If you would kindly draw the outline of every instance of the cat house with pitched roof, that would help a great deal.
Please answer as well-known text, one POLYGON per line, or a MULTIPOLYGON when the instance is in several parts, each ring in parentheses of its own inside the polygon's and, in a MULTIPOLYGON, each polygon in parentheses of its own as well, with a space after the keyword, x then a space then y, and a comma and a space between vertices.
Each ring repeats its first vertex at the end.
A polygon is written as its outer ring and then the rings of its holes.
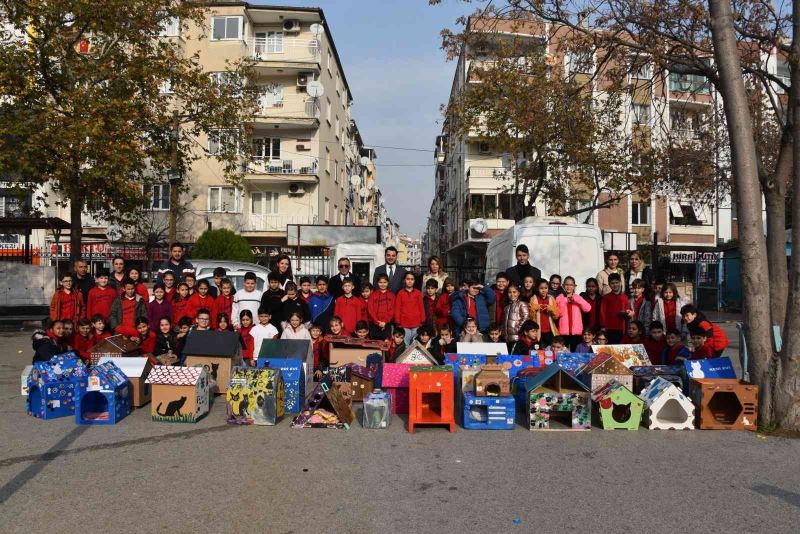
POLYGON ((343 397, 338 389, 328 380, 323 380, 317 384, 306 399, 304 409, 292 421, 292 427, 301 428, 349 429, 355 419, 355 415, 348 400, 343 397))
POLYGON ((285 413, 300 413, 308 386, 309 380, 305 372, 306 364, 304 360, 299 358, 272 358, 263 356, 258 358, 257 362, 258 368, 271 368, 280 370, 284 386, 284 409, 285 413))
POLYGON ((655 365, 653 366, 633 366, 630 369, 633 374, 633 383, 634 387, 633 392, 640 395, 656 377, 661 377, 670 382, 683 391, 685 387, 683 375, 683 366, 679 365, 655 365))
MULTIPOLYGON (((314 361, 312 341, 308 340, 276 339, 266 339, 262 342, 260 353, 256 355, 257 361, 261 362, 265 360, 300 360, 302 363, 302 376, 305 381, 303 388, 303 396, 301 396, 297 405, 293 412, 299 411, 304 397, 305 392, 310 390, 313 380, 313 369, 314 361)), ((287 378, 285 370, 284 373, 284 382, 287 383, 287 378)), ((262 367, 266 366, 258 362, 258 367, 262 367)))
POLYGON ((599 424, 606 430, 620 429, 637 430, 640 425, 644 406, 644 402, 623 384, 612 378, 606 385, 599 388, 592 393, 592 399, 599 424))
POLYGON ((121 369, 111 362, 104 362, 93 366, 88 372, 87 380, 81 384, 76 403, 75 420, 77 424, 115 424, 131 413, 131 387, 128 379, 121 369))
POLYGON ((206 370, 212 394, 224 394, 227 390, 228 385, 233 367, 241 365, 242 361, 241 354, 241 342, 239 333, 231 331, 194 331, 188 333, 183 351, 185 358, 185 365, 189 367, 200 365, 206 370))
POLYGON ((450 432, 455 432, 454 401, 454 384, 452 380, 452 366, 429 366, 414 366, 410 369, 409 380, 409 417, 408 426, 409 432, 413 432, 416 426, 423 425, 443 425, 448 427, 450 432))
POLYGON ((515 386, 516 401, 525 415, 530 430, 589 430, 591 425, 591 401, 589 387, 561 367, 556 363, 552 363, 535 375, 518 375, 515 386))
POLYGON ((89 349, 90 365, 95 365, 99 362, 101 358, 107 357, 131 357, 140 356, 139 351, 139 345, 125 336, 121 335, 114 335, 102 340, 89 349))
POLYGON ((137 408, 146 405, 151 400, 151 389, 149 384, 145 383, 147 377, 152 367, 148 358, 144 357, 128 357, 124 358, 110 357, 102 357, 98 363, 103 363, 110 362, 117 366, 125 375, 129 380, 132 392, 131 403, 132 407, 137 408))
POLYGON ((592 359, 582 368, 578 370, 577 374, 578 378, 586 384, 592 392, 603 387, 612 380, 618 381, 630 390, 633 390, 633 374, 628 367, 610 355, 606 354, 599 354, 592 359))
POLYGON ((474 392, 475 396, 479 396, 502 397, 510 395, 510 382, 508 370, 499 364, 484 364, 474 377, 474 392))
POLYGON ((648 386, 640 395, 645 404, 644 419, 645 427, 652 430, 691 430, 695 428, 695 408, 691 401, 683 393, 678 387, 664 377, 657 376, 650 382, 648 386))
POLYGON ((226 396, 226 420, 229 424, 252 425, 275 425, 285 412, 284 397, 284 385, 280 369, 264 368, 234 367, 226 396))
POLYGON ((203 366, 188 367, 170 366, 156 366, 150 372, 145 382, 151 386, 152 395, 151 406, 151 416, 154 422, 171 422, 194 423, 208 413, 210 405, 210 395, 208 374, 203 366))
POLYGON ((82 360, 73 351, 55 356, 46 362, 38 362, 34 363, 27 380, 28 392, 26 404, 28 414, 34 417, 42 419, 51 419, 69 416, 74 416, 77 398, 80 393, 82 385, 86 382, 87 370, 82 360))
POLYGON ((395 363, 401 364, 422 365, 436 365, 437 363, 435 358, 431 355, 429 351, 422 346, 418 341, 414 341, 414 343, 407 347, 404 352, 395 358, 395 363))

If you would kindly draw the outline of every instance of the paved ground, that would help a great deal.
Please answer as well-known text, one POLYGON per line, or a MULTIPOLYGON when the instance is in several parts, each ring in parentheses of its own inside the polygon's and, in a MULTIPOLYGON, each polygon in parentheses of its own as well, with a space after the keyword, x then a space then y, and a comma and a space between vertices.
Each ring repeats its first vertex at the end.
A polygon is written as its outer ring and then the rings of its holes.
POLYGON ((291 429, 287 420, 275 427, 234 427, 223 424, 224 404, 217 401, 207 417, 194 426, 151 423, 148 410, 136 412, 114 427, 76 426, 71 419, 42 421, 27 417, 19 390, 19 371, 30 360, 27 334, 0 334, 0 531, 90 532, 132 530, 139 532, 415 532, 562 532, 566 531, 713 532, 797 532, 800 519, 800 441, 761 437, 753 433, 700 431, 664 432, 641 430, 637 432, 532 433, 519 427, 513 432, 446 431, 435 427, 408 434, 398 418, 387 431, 366 431, 358 425, 349 431, 291 429))

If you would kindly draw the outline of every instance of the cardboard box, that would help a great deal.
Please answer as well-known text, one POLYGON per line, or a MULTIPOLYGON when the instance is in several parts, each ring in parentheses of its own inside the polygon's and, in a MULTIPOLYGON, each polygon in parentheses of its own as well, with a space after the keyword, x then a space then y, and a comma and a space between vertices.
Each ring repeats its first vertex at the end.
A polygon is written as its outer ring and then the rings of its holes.
POLYGON ((451 366, 415 366, 410 369, 409 384, 409 432, 413 432, 416 425, 448 425, 450 432, 455 432, 454 399, 452 375, 453 371, 451 366))
POLYGON ((397 414, 407 414, 409 409, 409 376, 412 365, 407 364, 385 363, 383 366, 382 389, 390 394, 392 398, 392 413, 397 414))
POLYGON ((478 367, 488 362, 486 354, 457 354, 449 353, 444 356, 445 365, 452 366, 453 370, 454 385, 457 387, 459 383, 459 374, 461 366, 478 367))
POLYGON ((698 415, 698 428, 716 430, 757 430, 758 402, 758 386, 742 381, 734 379, 714 379, 692 378, 693 399, 698 415))
POLYGON ((183 352, 185 356, 185 365, 190 367, 198 365, 202 366, 206 371, 210 385, 212 394, 224 394, 227 390, 233 367, 241 365, 242 361, 241 354, 241 338, 237 332, 228 331, 224 332, 216 331, 192 331, 187 336, 183 352))
POLYGON ((166 366, 155 366, 150 372, 145 382, 151 386, 152 397, 151 408, 151 416, 154 422, 167 422, 194 423, 208 413, 210 404, 210 389, 207 371, 202 366, 190 367, 166 366))
POLYGON ((47 420, 61 417, 74 416, 77 398, 87 378, 87 370, 81 359, 73 351, 52 357, 48 362, 39 362, 35 363, 28 377, 28 396, 26 400, 27 413, 34 417, 47 420))
POLYGON ((76 401, 75 420, 77 424, 115 424, 131 413, 131 389, 130 382, 121 369, 111 362, 104 362, 93 366, 88 372, 87 380, 80 385, 80 391, 76 401))
POLYGON ((124 336, 120 335, 115 335, 107 338, 94 345, 89 351, 91 365, 96 365, 102 357, 136 357, 140 356, 139 350, 139 345, 135 342, 124 336))
POLYGON ((646 428, 653 430, 694 430, 695 409, 692 403, 678 387, 664 377, 658 376, 653 379, 645 390, 640 394, 645 404, 644 418, 646 428))
POLYGON ((136 408, 146 405, 151 399, 151 390, 150 385, 146 383, 146 379, 152 367, 147 357, 110 357, 104 356, 99 361, 100 364, 108 362, 114 363, 125 375, 128 379, 130 383, 132 392, 131 405, 136 408))
POLYGON ((319 382, 306 399, 306 405, 299 415, 293 419, 292 426, 298 428, 316 428, 349 429, 355 417, 350 404, 329 381, 319 382))
POLYGON ((367 367, 369 366, 368 357, 374 354, 381 355, 390 348, 388 341, 366 340, 341 336, 326 336, 325 338, 330 344, 330 365, 338 367, 351 363, 367 367))
POLYGON ((400 355, 395 358, 395 363, 401 364, 424 365, 437 365, 436 359, 418 342, 416 340, 413 344, 406 348, 406 350, 400 355))
POLYGON ((683 391, 685 387, 685 383, 682 375, 684 369, 682 365, 657 365, 653 366, 636 366, 629 368, 633 373, 633 392, 640 395, 656 377, 661 377, 670 382, 683 391))
MULTIPOLYGON (((513 381, 521 370, 530 367, 534 366, 534 359, 529 355, 515 355, 504 354, 495 356, 495 363, 503 366, 503 368, 507 370, 509 376, 509 380, 513 381)), ((535 362, 538 363, 538 358, 535 362)))
POLYGON ((374 384, 375 376, 373 371, 366 367, 355 364, 348 364, 349 372, 349 382, 351 386, 351 395, 352 401, 361 402, 374 388, 374 384))
POLYGON ((650 361, 645 348, 642 344, 620 344, 616 345, 593 345, 592 350, 596 355, 607 354, 613 357, 624 365, 629 368, 633 366, 647 366, 652 365, 650 361))
MULTIPOLYGON (((298 359, 302 362, 303 368, 303 375, 305 382, 303 387, 304 391, 310 391, 313 381, 313 372, 314 368, 313 351, 313 343, 309 340, 268 339, 262 342, 260 354, 256 356, 259 361, 263 358, 274 360, 298 359)), ((299 411, 300 407, 299 402, 295 411, 299 411)), ((286 383, 287 378, 284 372, 284 380, 286 383)), ((257 367, 263 367, 259 363, 257 367)))
POLYGON ((258 357, 257 364, 259 368, 267 367, 280 370, 284 385, 284 409, 285 413, 299 413, 302 407, 302 403, 307 390, 306 385, 308 382, 305 372, 305 362, 297 358, 274 358, 258 357))
POLYGON ((280 369, 264 368, 234 367, 231 378, 230 385, 226 394, 226 421, 230 424, 251 425, 275 425, 284 414, 284 386, 280 369))
POLYGON ((586 385, 575 377, 560 367, 554 362, 535 375, 527 376, 518 380, 515 395, 526 416, 530 430, 589 430, 591 425, 591 403, 590 394, 586 385))
POLYGON ((515 399, 509 396, 497 397, 485 397, 476 396, 471 392, 465 392, 462 397, 463 425, 465 429, 482 430, 513 430, 515 426, 515 399))
POLYGON ((387 391, 376 390, 367 394, 363 404, 363 427, 370 429, 385 429, 391 424, 392 404, 392 397, 387 391))
POLYGON ((475 374, 474 381, 474 395, 480 397, 484 396, 499 397, 510 396, 510 383, 508 371, 502 365, 496 364, 485 364, 478 373, 475 374))
POLYGON ((27 365, 23 370, 21 374, 21 396, 28 396, 28 379, 30 372, 33 368, 33 365, 27 365))
POLYGON ((596 355, 593 353, 571 353, 563 352, 556 354, 556 362, 564 369, 574 375, 576 375, 579 369, 583 367, 593 359, 596 355))
POLYGON ((730 359, 725 357, 700 360, 688 360, 683 362, 682 375, 684 383, 684 392, 693 397, 692 384, 692 379, 696 378, 701 379, 736 379, 737 377, 730 359))
POLYGON ((595 391, 600 388, 602 388, 611 381, 615 380, 619 382, 629 390, 633 390, 633 373, 623 364, 608 354, 599 354, 583 367, 579 369, 576 376, 589 387, 590 391, 595 391))
POLYGON ((595 407, 600 425, 607 430, 619 429, 638 430, 640 425, 644 406, 643 400, 633 394, 624 384, 612 378, 606 385, 595 391, 592 395, 592 400, 595 407))

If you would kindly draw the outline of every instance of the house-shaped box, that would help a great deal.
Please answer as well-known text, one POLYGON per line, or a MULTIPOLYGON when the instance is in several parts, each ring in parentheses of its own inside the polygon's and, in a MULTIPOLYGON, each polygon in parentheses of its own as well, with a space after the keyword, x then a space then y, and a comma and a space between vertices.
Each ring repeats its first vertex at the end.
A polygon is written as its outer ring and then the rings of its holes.
POLYGON ((363 403, 363 419, 362 423, 364 428, 373 429, 383 429, 388 427, 391 423, 392 405, 392 397, 387 391, 375 390, 365 396, 363 403))
POLYGON ((209 411, 209 403, 210 389, 207 372, 203 366, 190 367, 168 366, 155 366, 150 372, 145 383, 150 384, 152 397, 151 406, 151 416, 154 421, 161 422, 176 422, 195 423, 209 411))
POLYGON ((592 350, 596 355, 607 354, 613 357, 627 367, 638 366, 647 366, 652 365, 650 361, 645 348, 643 344, 619 344, 617 345, 592 345, 592 350))
POLYGON ((21 396, 28 396, 28 378, 32 369, 33 369, 33 365, 26 365, 21 374, 21 396))
POLYGON ((292 422, 292 427, 299 428, 324 428, 349 429, 355 418, 350 404, 327 379, 317 384, 306 399, 306 405, 299 415, 295 416, 292 422))
POLYGON ((475 393, 475 376, 482 371, 482 366, 461 365, 459 367, 458 374, 460 377, 458 392, 462 397, 464 393, 469 392, 475 393))
POLYGON ((604 429, 609 430, 617 429, 638 430, 640 425, 644 406, 643 400, 633 394, 630 389, 615 379, 611 379, 606 385, 594 391, 592 395, 592 400, 596 410, 599 422, 604 429))
POLYGON ((409 432, 413 432, 416 425, 448 425, 450 432, 455 432, 454 403, 454 396, 452 375, 453 371, 450 365, 445 366, 414 366, 410 369, 409 382, 409 432))
POLYGON ((151 399, 151 390, 150 385, 146 383, 146 379, 152 367, 147 357, 102 357, 98 363, 100 364, 108 362, 114 363, 125 375, 128 379, 130 383, 132 393, 131 402, 132 407, 137 408, 146 405, 151 399))
POLYGON ((416 340, 413 344, 406 348, 404 352, 395 358, 395 363, 401 364, 422 365, 437 365, 436 359, 418 342, 416 340))
POLYGON ((76 400, 75 420, 77 424, 115 424, 131 413, 131 389, 129 380, 120 368, 111 362, 97 364, 88 371, 87 380, 80 385, 80 392, 76 400))
POLYGON ((516 382, 515 394, 519 405, 526 414, 530 430, 589 430, 591 423, 591 401, 588 386, 554 363, 546 367, 537 374, 520 378, 516 382))
POLYGON ((508 372, 502 365, 496 364, 487 364, 482 366, 481 370, 474 375, 474 395, 480 397, 486 396, 493 397, 501 397, 510 395, 510 381, 508 372))
POLYGON ((616 380, 630 390, 633 390, 633 374, 630 369, 608 354, 599 354, 578 371, 576 376, 593 391, 603 387, 612 380, 616 380))
POLYGON ((96 365, 102 357, 136 357, 140 356, 138 349, 139 347, 137 343, 122 335, 115 335, 102 340, 96 344, 89 350, 90 362, 91 365, 96 365))
MULTIPOLYGON (((262 362, 264 359, 271 360, 286 360, 299 359, 302 363, 302 376, 305 381, 303 385, 303 390, 299 400, 293 412, 299 412, 305 392, 310 390, 313 380, 313 343, 309 340, 265 339, 261 344, 260 354, 256 355, 258 362, 262 362)), ((284 381, 287 386, 288 392, 288 381, 286 373, 282 368, 284 381)), ((258 363, 257 366, 262 367, 267 366, 258 363)), ((274 364, 268 367, 276 367, 274 364)))
POLYGON ((716 430, 757 430, 758 403, 758 386, 735 379, 719 379, 693 378, 691 381, 692 397, 696 408, 698 428, 716 430))
POLYGON ((538 363, 538 359, 534 359, 529 355, 518 355, 503 354, 495 356, 494 360, 495 363, 500 365, 507 370, 509 376, 509 380, 513 381, 514 379, 521 370, 529 367, 533 367, 535 363, 538 363))
POLYGON ((408 364, 386 363, 383 366, 382 389, 391 395, 392 399, 392 413, 397 414, 407 414, 409 409, 409 375, 412 365, 408 364))
POLYGON ((228 390, 226 394, 226 420, 229 424, 254 425, 275 425, 284 414, 284 386, 280 369, 264 368, 235 367, 232 373, 228 390))
MULTIPOLYGON (((696 378, 701 379, 736 379, 737 375, 730 359, 725 357, 700 360, 687 360, 683 362, 682 376, 684 380, 685 389, 683 390, 691 397, 693 397, 693 386, 692 379, 696 378)), ((698 411, 698 418, 701 416, 698 411)))
POLYGON ((348 364, 349 370, 348 375, 351 388, 351 395, 352 401, 363 401, 366 396, 374 389, 375 376, 373 371, 366 367, 350 363, 352 364, 348 364))
POLYGON ((471 392, 465 392, 462 399, 463 425, 464 429, 481 430, 513 430, 515 426, 515 398, 508 396, 497 397, 477 396, 471 392))
POLYGON ((195 331, 188 333, 183 351, 185 358, 185 365, 190 367, 200 365, 206 370, 212 394, 224 394, 227 390, 228 385, 233 367, 241 365, 242 361, 241 354, 241 341, 238 333, 231 331, 195 331))
POLYGON ((559 365, 561 367, 575 376, 578 372, 582 368, 587 364, 596 356, 594 353, 572 353, 562 352, 556 354, 556 361, 559 365))
POLYGON ((480 366, 487 363, 487 356, 484 354, 465 354, 447 353, 444 358, 445 365, 450 365, 453 369, 454 386, 457 390, 461 382, 462 369, 469 368, 479 369, 480 366))
POLYGON ((50 419, 74 415, 77 397, 80 393, 81 387, 86 381, 87 371, 83 362, 73 351, 55 356, 46 362, 38 362, 34 364, 28 378, 27 412, 31 416, 42 419, 50 419))
POLYGON ((644 424, 649 430, 694 430, 695 409, 692 403, 675 384, 663 377, 657 375, 650 383, 646 389, 641 392, 640 396, 645 403, 644 424))
POLYGON ((363 339, 341 336, 335 336, 329 335, 324 338, 329 343, 330 351, 330 365, 336 367, 345 365, 349 363, 353 363, 364 366, 368 366, 367 357, 378 352, 382 353, 389 350, 390 342, 383 340, 375 340, 363 339))
POLYGON ((297 358, 274 358, 258 357, 257 364, 259 368, 263 368, 267 367, 280 370, 282 376, 284 387, 284 409, 285 413, 299 413, 302 407, 302 403, 306 393, 308 381, 305 372, 305 362, 297 358))
POLYGON ((630 369, 633 374, 633 392, 640 395, 656 377, 661 377, 672 383, 682 391, 685 387, 683 376, 683 366, 679 365, 657 365, 653 366, 633 366, 630 369))

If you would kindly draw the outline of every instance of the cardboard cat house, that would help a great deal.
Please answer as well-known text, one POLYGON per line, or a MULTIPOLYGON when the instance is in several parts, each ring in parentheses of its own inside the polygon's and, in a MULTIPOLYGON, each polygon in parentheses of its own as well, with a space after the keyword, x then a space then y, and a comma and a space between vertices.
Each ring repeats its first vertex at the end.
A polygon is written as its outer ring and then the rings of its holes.
POLYGON ((33 365, 26 365, 21 374, 21 396, 28 396, 28 378, 32 369, 33 369, 33 365))
POLYGON ((692 394, 692 379, 736 379, 737 375, 730 359, 725 357, 700 360, 687 360, 683 362, 683 370, 682 374, 685 386, 684 390, 691 398, 692 394))
POLYGON ((96 344, 89 350, 90 364, 95 365, 99 362, 101 358, 108 357, 118 358, 121 357, 139 357, 139 344, 122 335, 115 335, 102 340, 96 344))
POLYGON ((401 364, 422 365, 436 365, 437 363, 435 358, 431 355, 429 351, 422 346, 418 341, 414 341, 404 352, 395 358, 395 363, 401 364))
POLYGON ((369 394, 374 388, 375 376, 374 371, 366 367, 351 363, 346 366, 349 368, 348 377, 348 383, 350 384, 351 396, 352 401, 363 401, 367 394, 369 394))
POLYGON ((292 427, 299 428, 314 428, 349 429, 355 419, 355 415, 349 403, 329 381, 325 380, 317 384, 306 399, 306 404, 301 413, 292 420, 292 427))
POLYGON ((453 376, 453 369, 449 366, 414 366, 410 369, 409 382, 409 420, 408 424, 409 432, 413 432, 415 427, 421 425, 443 425, 448 426, 450 433, 455 431, 453 376))
POLYGON ((208 413, 210 405, 210 390, 208 374, 204 367, 156 366, 150 372, 145 382, 151 386, 152 397, 151 404, 151 416, 153 421, 160 422, 171 422, 194 423, 208 413))
MULTIPOLYGON (((310 390, 313 380, 314 361, 313 352, 313 343, 309 340, 271 339, 265 339, 261 344, 260 354, 256 355, 258 361, 264 361, 261 359, 274 360, 289 360, 296 359, 302 361, 302 375, 305 381, 303 388, 303 393, 310 390)), ((301 396, 295 412, 299 410, 304 396, 301 396)), ((284 373, 284 383, 287 381, 286 373, 284 373)), ((264 365, 258 364, 259 368, 264 365)))
POLYGON ((638 366, 647 366, 651 365, 649 358, 644 345, 640 344, 619 344, 615 345, 592 345, 592 350, 596 355, 607 354, 613 357, 627 367, 638 366))
POLYGON ((556 362, 564 369, 574 375, 578 373, 579 369, 583 368, 587 364, 596 356, 594 353, 574 353, 562 352, 556 354, 556 362))
POLYGON ((380 390, 374 390, 366 395, 363 402, 362 424, 364 428, 371 429, 385 429, 390 425, 392 412, 392 397, 388 392, 380 390))
POLYGON ((233 367, 241 365, 242 361, 241 354, 241 343, 239 333, 231 331, 195 331, 188 333, 183 351, 185 358, 185 365, 189 367, 200 365, 206 370, 212 394, 224 394, 227 390, 233 367))
POLYGON ((532 367, 539 362, 529 355, 518 355, 502 354, 494 357, 494 363, 502 366, 508 373, 510 382, 511 380, 512 382, 520 371, 526 368, 532 367))
MULTIPOLYGON (((449 365, 453 368, 454 380, 454 386, 457 390, 461 382, 462 369, 467 368, 479 369, 482 365, 487 363, 487 356, 484 354, 465 354, 447 353, 444 358, 445 365, 449 365)), ((473 372, 471 376, 475 376, 473 372)))
POLYGON ((616 380, 625 386, 629 390, 633 390, 633 374, 630 369, 609 354, 600 354, 595 357, 582 368, 577 371, 577 377, 589 387, 591 392, 603 387, 612 380, 616 380))
POLYGON ((26 406, 28 414, 34 417, 47 420, 67 416, 74 416, 77 398, 81 391, 81 386, 85 384, 87 375, 87 370, 82 360, 73 351, 55 356, 46 362, 37 362, 33 365, 27 380, 28 396, 26 400, 26 406))
POLYGON ((329 342, 330 352, 330 365, 337 367, 352 363, 367 367, 368 363, 367 358, 377 352, 382 353, 389 350, 390 342, 383 340, 376 340, 362 339, 343 336, 337 336, 327 335, 324 339, 329 342))
POLYGON ((306 365, 302 359, 296 358, 276 358, 258 357, 257 364, 259 368, 266 368, 280 369, 284 386, 284 409, 285 413, 300 413, 303 401, 308 390, 307 386, 309 379, 305 373, 306 365))
POLYGON ((125 375, 128 379, 130 383, 132 393, 131 402, 132 407, 137 408, 146 405, 151 399, 151 389, 150 385, 146 383, 146 379, 152 367, 148 358, 144 357, 104 357, 99 360, 99 364, 110 362, 117 366, 125 375))
POLYGON ((493 397, 501 397, 510 395, 510 384, 509 373, 502 365, 496 364, 487 364, 482 366, 481 370, 474 375, 474 395, 480 397, 486 396, 493 397))
POLYGON ((633 392, 640 395, 656 377, 661 377, 670 382, 683 391, 685 388, 685 382, 683 378, 683 366, 679 365, 657 365, 653 366, 633 366, 630 369, 633 374, 633 392))
POLYGON ((596 390, 592 395, 592 399, 600 425, 607 430, 619 429, 638 430, 640 425, 644 407, 644 402, 623 384, 612 378, 606 385, 596 390))
POLYGON ((275 425, 285 412, 283 380, 280 369, 264 368, 235 367, 232 372, 229 387, 226 393, 226 420, 229 424, 250 425, 275 425))
POLYGON ((472 392, 464 392, 462 400, 463 428, 473 430, 513 430, 515 426, 515 415, 516 411, 515 398, 508 396, 477 396, 472 392))
POLYGON ((554 362, 535 375, 519 377, 515 385, 515 393, 518 403, 525 415, 530 430, 589 430, 591 425, 591 400, 588 386, 560 367, 554 362))
POLYGON ((464 393, 470 392, 474 393, 475 389, 475 376, 482 371, 482 366, 461 365, 459 368, 458 375, 460 376, 458 393, 463 396, 464 393))
POLYGON ((758 402, 758 386, 735 379, 721 379, 693 378, 691 382, 692 395, 697 415, 697 425, 699 429, 720 430, 757 430, 758 402))
POLYGON ((383 366, 382 389, 391 395, 392 399, 392 414, 407 414, 409 409, 409 380, 410 370, 413 366, 409 364, 385 363, 383 366))
POLYGON ((128 379, 121 369, 111 362, 104 362, 93 366, 88 372, 87 380, 81 384, 76 403, 75 418, 77 424, 115 424, 131 413, 131 387, 128 379))
POLYGON ((646 389, 641 392, 640 396, 645 403, 644 424, 649 430, 693 430, 695 426, 695 408, 692 403, 675 384, 661 376, 657 376, 651 381, 646 389))

